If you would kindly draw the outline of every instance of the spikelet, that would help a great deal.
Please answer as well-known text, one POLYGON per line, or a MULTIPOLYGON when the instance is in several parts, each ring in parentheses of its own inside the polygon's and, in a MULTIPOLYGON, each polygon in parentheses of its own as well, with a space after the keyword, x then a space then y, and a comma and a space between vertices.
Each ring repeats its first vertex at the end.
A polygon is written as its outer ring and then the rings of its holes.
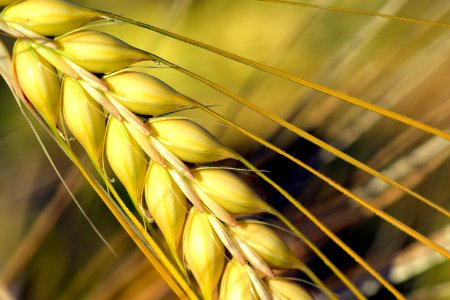
POLYGON ((239 221, 237 227, 231 228, 231 231, 247 244, 255 250, 271 268, 287 269, 295 268, 299 266, 299 261, 288 247, 286 243, 272 230, 266 226, 261 224, 248 221, 239 221))
POLYGON ((15 44, 13 52, 13 57, 14 65, 19 83, 25 95, 35 108, 49 125, 51 127, 55 128, 59 117, 60 101, 60 80, 54 67, 50 64, 41 56, 24 40, 18 39, 15 44))
POLYGON ((200 169, 192 171, 195 177, 193 186, 195 190, 199 189, 207 194, 227 211, 233 214, 252 214, 264 212, 270 212, 271 208, 249 187, 239 178, 230 172, 225 170, 213 169, 200 169))
POLYGON ((278 278, 269 278, 265 280, 267 285, 271 292, 274 300, 313 300, 314 298, 304 289, 298 285, 290 281, 284 279, 278 278))
POLYGON ((141 212, 142 206, 141 200, 147 167, 146 155, 143 151, 130 135, 122 122, 110 116, 107 129, 105 150, 108 161, 113 171, 125 187, 137 209, 141 212))
POLYGON ((137 62, 151 59, 149 55, 143 51, 139 50, 108 34, 97 31, 85 30, 87 31, 79 31, 69 34, 57 38, 57 42, 60 48, 59 51, 65 56, 87 70, 96 73, 107 73, 116 71, 137 62))
POLYGON ((235 154, 230 149, 226 147, 207 131, 199 125, 189 120, 182 118, 170 117, 172 118, 159 118, 151 119, 149 123, 155 137, 182 160, 187 162, 196 163, 203 163, 216 161, 228 158, 235 158, 235 154))
POLYGON ((109 85, 110 89, 116 98, 126 107, 133 112, 142 115, 159 115, 180 109, 188 106, 191 104, 186 100, 177 92, 165 83, 154 77, 144 73, 134 72, 121 72, 104 78, 104 81, 109 85))
POLYGON ((206 215, 199 212, 193 207, 190 211, 184 230, 183 241, 183 252, 187 263, 195 278, 198 283, 203 296, 207 300, 212 299, 223 269, 225 260, 224 253, 224 248, 220 240, 209 223, 206 215))
POLYGON ((155 162, 151 162, 147 174, 145 189, 145 197, 147 205, 151 215, 160 229, 166 241, 169 248, 175 257, 177 257, 177 251, 183 228, 187 212, 187 202, 185 197, 173 180, 167 170, 162 167, 155 162))
POLYGON ((258 299, 253 290, 252 284, 247 275, 244 268, 234 259, 229 261, 225 269, 224 273, 222 277, 220 288, 219 300, 235 300, 239 299, 252 300, 256 300, 258 299))
MULTIPOLYGON (((4 9, 0 17, 6 21, 16 23, 35 32, 43 35, 52 36, 60 35, 67 32, 75 29, 90 21, 101 18, 99 13, 62 0, 26 0, 10 6, 4 9)), ((13 2, 11 1, 1 1, 4 2, 13 2)))
POLYGON ((93 162, 100 166, 106 126, 106 118, 100 105, 89 96, 81 86, 76 79, 65 76, 62 83, 62 109, 65 122, 73 135, 84 148, 93 162))

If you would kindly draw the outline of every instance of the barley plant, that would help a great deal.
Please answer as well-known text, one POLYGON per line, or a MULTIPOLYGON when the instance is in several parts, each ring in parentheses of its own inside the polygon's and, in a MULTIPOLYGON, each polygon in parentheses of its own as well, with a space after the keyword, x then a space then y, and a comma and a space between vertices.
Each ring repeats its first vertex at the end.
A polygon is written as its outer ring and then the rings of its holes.
POLYGON ((450 299, 449 238, 449 143, 449 22, 449 1, 408 0, 361 3, 354 1, 189 1, 91 1, 77 4, 62 0, 0 1, 1 47, 1 73, 7 86, 1 101, 2 166, 0 260, 0 299, 356 299, 450 299), (17 137, 32 134, 34 138, 21 140, 17 137))

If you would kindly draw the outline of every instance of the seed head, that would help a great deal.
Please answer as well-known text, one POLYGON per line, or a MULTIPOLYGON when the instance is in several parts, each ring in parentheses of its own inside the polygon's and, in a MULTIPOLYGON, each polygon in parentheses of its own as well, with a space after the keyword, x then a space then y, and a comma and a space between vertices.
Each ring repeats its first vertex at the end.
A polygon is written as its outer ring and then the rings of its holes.
POLYGON ((62 54, 87 70, 96 73, 107 73, 116 71, 137 62, 141 61, 150 60, 149 55, 143 51, 139 50, 108 34, 97 31, 78 31, 61 37, 56 39, 62 54))
POLYGON ((165 83, 154 77, 144 73, 134 72, 122 72, 104 78, 116 98, 125 106, 130 110, 138 114, 145 115, 158 115, 177 110, 188 106, 190 103, 186 100, 177 92, 165 83))
POLYGON ((102 16, 94 11, 84 8, 63 0, 26 0, 10 6, 4 9, 1 16, 6 21, 19 24, 35 32, 43 35, 52 36, 60 35, 75 29, 92 20, 98 19, 102 16))
POLYGON ((271 208, 249 187, 239 178, 230 172, 225 170, 213 169, 199 169, 194 171, 193 170, 194 179, 194 189, 199 189, 206 193, 215 201, 221 205, 224 209, 233 214, 252 214, 264 212, 270 212, 271 208))
POLYGON ((187 202, 184 195, 172 179, 168 171, 155 162, 151 162, 147 174, 145 189, 145 197, 148 209, 162 233, 166 241, 169 248, 174 255, 177 256, 177 251, 183 228, 187 212, 187 202))
POLYGON ((46 122, 52 127, 56 127, 60 106, 60 80, 54 67, 40 55, 24 40, 18 39, 15 44, 13 52, 13 57, 14 65, 19 83, 25 95, 35 108, 41 115, 46 122))
POLYGON ((62 84, 62 109, 65 122, 73 135, 85 149, 91 160, 100 165, 102 154, 106 124, 106 119, 101 106, 88 95, 78 82, 77 80, 67 76, 64 76, 62 84))
POLYGON ((183 242, 183 250, 186 261, 195 278, 198 283, 203 296, 207 300, 211 300, 220 278, 224 265, 225 259, 224 252, 224 248, 220 240, 209 223, 206 215, 199 212, 193 207, 190 211, 184 231, 183 242))
POLYGON ((270 267, 274 268, 285 269, 295 268, 299 262, 287 245, 275 232, 266 226, 261 224, 248 221, 239 221, 237 227, 231 229, 237 236, 256 251, 270 267))
POLYGON ((274 299, 293 300, 299 300, 297 299, 306 300, 313 300, 313 297, 304 289, 298 285, 290 281, 284 279, 278 278, 266 278, 266 283, 272 294, 274 299))
POLYGON ((239 263, 234 259, 227 264, 224 273, 222 277, 220 288, 219 300, 232 300, 241 299, 256 300, 258 299, 254 291, 251 283, 244 269, 240 263, 239 263))
POLYGON ((232 151, 219 142, 216 138, 198 124, 189 120, 182 118, 170 117, 172 118, 159 118, 151 119, 149 123, 153 131, 155 137, 183 161, 194 163, 200 163, 211 162, 229 158, 234 158, 235 156, 232 151))
POLYGON ((110 117, 107 129, 105 150, 108 161, 113 171, 125 187, 137 209, 141 211, 142 207, 141 199, 147 167, 147 158, 144 152, 130 135, 124 124, 120 121, 113 117, 110 117))

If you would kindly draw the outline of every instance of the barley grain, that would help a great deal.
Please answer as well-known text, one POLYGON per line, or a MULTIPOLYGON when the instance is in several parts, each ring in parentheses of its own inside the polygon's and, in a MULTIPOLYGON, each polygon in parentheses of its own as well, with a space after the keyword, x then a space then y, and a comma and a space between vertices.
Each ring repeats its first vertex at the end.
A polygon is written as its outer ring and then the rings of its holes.
POLYGON ((248 277, 246 273, 244 268, 235 260, 230 260, 227 264, 224 271, 221 282, 220 289, 219 300, 234 300, 239 299, 254 300, 258 299, 253 289, 251 282, 248 277))
POLYGON ((105 147, 105 150, 108 161, 113 171, 122 183, 129 194, 131 199, 138 210, 142 212, 142 195, 147 167, 147 157, 144 152, 134 140, 122 122, 110 116, 107 128, 105 147))
POLYGON ((170 250, 175 257, 178 257, 178 248, 182 233, 187 211, 187 203, 186 198, 174 181, 168 171, 155 162, 151 162, 148 169, 145 187, 145 197, 147 206, 152 217, 162 232, 170 250))
POLYGON ((239 178, 229 171, 217 169, 198 169, 193 172, 195 177, 193 187, 197 191, 202 191, 207 194, 217 203, 230 213, 235 214, 252 214, 266 212, 270 212, 271 208, 246 184, 239 178))
POLYGON ((55 68, 32 48, 25 40, 20 39, 16 41, 13 52, 13 59, 18 81, 26 97, 33 105, 50 127, 56 128, 59 116, 60 102, 60 82, 55 68))
POLYGON ((243 241, 256 251, 270 267, 280 269, 289 269, 298 267, 298 260, 283 240, 271 229, 264 225, 246 220, 248 221, 240 221, 237 226, 231 229, 234 235, 238 236, 243 241))
POLYGON ((194 208, 191 208, 188 218, 185 225, 183 240, 183 253, 187 264, 194 276, 202 292, 203 297, 207 300, 212 299, 219 281, 224 265, 225 260, 224 253, 224 247, 211 226, 206 215, 199 212, 194 208))
POLYGON ((293 300, 313 300, 313 298, 305 289, 294 283, 290 281, 284 279, 276 278, 270 278, 265 280, 267 285, 274 297, 274 299, 293 300))
POLYGON ((91 159, 96 165, 100 166, 102 161, 102 156, 106 124, 106 118, 102 107, 95 101, 91 98, 81 86, 76 79, 64 76, 62 84, 62 109, 64 120, 70 131, 73 135, 84 148, 91 159))
POLYGON ((19 24, 37 33, 48 36, 57 36, 78 28, 91 21, 102 17, 99 13, 76 5, 66 1, 58 0, 26 0, 7 7, 2 12, 0 17, 9 22, 19 24))
POLYGON ((135 48, 108 34, 97 31, 87 30, 85 31, 78 31, 62 36, 57 39, 59 50, 63 55, 87 70, 94 73, 107 73, 116 71, 137 62, 149 60, 152 59, 147 53, 135 48))
POLYGON ((183 118, 169 117, 164 118, 154 118, 149 120, 149 124, 155 137, 183 161, 194 163, 203 163, 216 161, 236 157, 232 151, 221 143, 211 134, 195 122, 183 118))
POLYGON ((116 98, 126 107, 132 112, 143 115, 159 115, 178 110, 186 107, 191 104, 168 85, 154 77, 144 73, 126 71, 104 77, 104 81, 108 84, 112 95, 116 98))

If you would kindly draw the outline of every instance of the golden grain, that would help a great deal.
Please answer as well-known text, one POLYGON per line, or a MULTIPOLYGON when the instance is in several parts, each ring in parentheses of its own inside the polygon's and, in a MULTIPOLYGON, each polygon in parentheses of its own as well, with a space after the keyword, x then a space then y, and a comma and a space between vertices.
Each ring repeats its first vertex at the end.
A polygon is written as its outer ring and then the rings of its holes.
POLYGON ((112 36, 102 32, 89 30, 77 31, 73 33, 62 36, 57 39, 59 50, 63 55, 87 70, 94 73, 107 73, 116 71, 137 62, 149 60, 150 58, 147 53, 135 48, 112 36))
POLYGON ((62 83, 62 109, 64 120, 70 131, 73 135, 84 148, 93 162, 100 166, 102 161, 102 156, 105 132, 106 128, 106 118, 102 107, 95 101, 91 98, 81 86, 76 79, 64 75, 62 83))
POLYGON ((14 65, 19 83, 26 97, 33 105, 43 118, 51 127, 55 128, 58 120, 60 107, 60 81, 55 68, 41 56, 24 40, 20 39, 16 41, 13 52, 13 57, 14 65))
POLYGON ((100 14, 96 12, 76 5, 66 1, 58 0, 26 0, 9 6, 3 10, 0 16, 6 21, 15 23, 25 27, 39 34, 50 36, 57 36, 78 28, 86 23, 101 18, 100 14))

